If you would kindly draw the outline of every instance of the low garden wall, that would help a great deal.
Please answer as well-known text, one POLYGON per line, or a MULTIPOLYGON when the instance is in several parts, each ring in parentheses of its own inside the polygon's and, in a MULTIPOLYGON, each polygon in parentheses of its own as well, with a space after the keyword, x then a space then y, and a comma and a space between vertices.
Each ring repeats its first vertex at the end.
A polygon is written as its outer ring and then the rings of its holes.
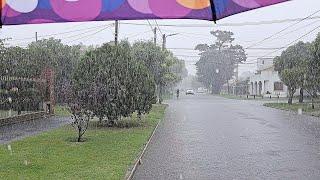
POLYGON ((24 114, 10 117, 4 118, 0 118, 0 126, 8 125, 11 124, 15 124, 27 121, 30 121, 42 118, 47 114, 43 111, 39 112, 36 112, 24 114))

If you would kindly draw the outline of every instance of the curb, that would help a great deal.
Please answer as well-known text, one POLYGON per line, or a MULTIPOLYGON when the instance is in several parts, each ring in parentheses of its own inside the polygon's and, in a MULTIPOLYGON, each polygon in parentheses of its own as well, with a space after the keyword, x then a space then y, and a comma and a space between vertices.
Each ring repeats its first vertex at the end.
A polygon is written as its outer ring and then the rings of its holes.
POLYGON ((153 131, 146 144, 144 147, 144 148, 139 157, 136 161, 133 167, 130 172, 127 173, 124 179, 127 180, 131 180, 133 177, 138 167, 138 166, 142 164, 142 161, 141 160, 145 153, 150 143, 153 138, 154 135, 163 119, 160 119, 156 126, 153 130, 153 131))

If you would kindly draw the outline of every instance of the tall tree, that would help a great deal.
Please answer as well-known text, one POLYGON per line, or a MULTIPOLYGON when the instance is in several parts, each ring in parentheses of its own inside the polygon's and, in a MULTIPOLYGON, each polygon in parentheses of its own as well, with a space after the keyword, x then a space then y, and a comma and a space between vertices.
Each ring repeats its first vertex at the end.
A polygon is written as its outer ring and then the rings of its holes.
POLYGON ((133 44, 133 49, 132 51, 133 57, 139 61, 143 62, 144 64, 148 69, 151 74, 153 74, 156 85, 158 98, 161 99, 161 95, 160 90, 163 83, 164 69, 165 65, 166 55, 161 49, 161 48, 155 45, 154 43, 150 42, 144 42, 140 41, 133 44))
POLYGON ((64 91, 66 86, 70 83, 72 71, 80 58, 81 54, 81 46, 70 46, 62 44, 60 40, 51 38, 47 39, 40 40, 36 42, 32 42, 28 47, 28 58, 31 63, 33 67, 31 68, 34 72, 33 73, 38 76, 40 75, 42 71, 46 68, 52 68, 55 72, 55 87, 56 101, 64 103, 65 99, 65 93, 64 91))
POLYGON ((320 90, 320 32, 317 37, 310 47, 312 56, 310 60, 307 65, 306 74, 305 88, 309 94, 312 99, 312 106, 314 109, 314 98, 318 97, 317 96, 317 92, 319 92, 320 90))
POLYGON ((122 117, 126 117, 131 116, 134 111, 137 111, 139 115, 149 112, 154 101, 155 87, 153 77, 145 66, 143 62, 136 60, 132 55, 130 45, 126 42, 122 42, 117 46, 113 46, 106 44, 99 48, 90 51, 82 58, 75 71, 72 84, 73 88, 73 94, 76 94, 77 101, 81 109, 92 112, 94 116, 97 116, 101 121, 105 119, 108 125, 112 126, 122 117))
POLYGON ((303 100, 304 94, 303 94, 305 87, 305 77, 307 77, 307 68, 308 64, 312 58, 312 55, 310 49, 310 43, 299 42, 298 43, 294 45, 289 47, 284 51, 282 52, 281 56, 275 58, 274 61, 275 66, 275 70, 279 72, 281 80, 288 86, 288 92, 289 96, 288 103, 292 105, 292 102, 293 96, 297 89, 300 88, 300 95, 299 102, 303 102, 303 100))
POLYGON ((133 44, 132 52, 133 58, 139 61, 144 63, 148 70, 153 76, 157 89, 157 94, 160 104, 163 98, 162 95, 165 88, 174 86, 187 74, 184 62, 174 57, 172 53, 168 51, 162 51, 160 47, 156 46, 153 42, 144 42, 140 41, 133 44))
POLYGON ((213 94, 217 94, 220 93, 222 86, 229 80, 233 77, 235 68, 236 68, 237 64, 246 61, 246 55, 244 50, 242 46, 238 45, 232 45, 234 40, 232 32, 217 30, 219 31, 212 31, 211 33, 216 39, 215 44, 210 45, 204 44, 200 44, 196 46, 196 50, 200 50, 201 54, 200 60, 196 63, 197 69, 197 74, 199 81, 203 83, 206 87, 210 89, 213 94))

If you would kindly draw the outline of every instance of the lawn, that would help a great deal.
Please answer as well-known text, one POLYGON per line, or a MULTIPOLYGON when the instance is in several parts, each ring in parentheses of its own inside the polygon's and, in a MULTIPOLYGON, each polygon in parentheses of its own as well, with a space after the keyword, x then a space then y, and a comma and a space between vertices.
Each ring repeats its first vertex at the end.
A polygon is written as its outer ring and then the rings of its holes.
POLYGON ((256 98, 254 98, 254 96, 249 95, 247 98, 247 95, 243 95, 239 96, 241 95, 225 94, 221 94, 217 96, 223 97, 229 99, 244 100, 257 100, 270 101, 274 101, 279 99, 274 97, 271 99, 266 97, 262 98, 261 96, 256 96, 256 98))
POLYGON ((299 109, 302 109, 302 111, 310 115, 311 115, 315 116, 320 117, 320 103, 315 103, 315 109, 312 109, 312 107, 311 103, 295 103, 291 105, 290 105, 287 103, 265 103, 264 106, 284 110, 298 112, 299 109))
POLYGON ((122 129, 118 128, 100 128, 96 126, 91 126, 89 130, 85 135, 86 141, 83 143, 75 143, 76 133, 71 126, 68 126, 15 142, 11 143, 12 151, 12 155, 9 151, 7 145, 0 145, 0 179, 123 179, 127 171, 133 164, 135 160, 138 156, 159 120, 163 119, 166 105, 155 105, 151 113, 145 117, 143 125, 138 127, 122 129))
POLYGON ((70 116, 71 115, 66 106, 64 106, 58 105, 54 107, 54 112, 55 116, 62 117, 70 116))
MULTIPOLYGON (((253 97, 255 96, 250 95, 249 94, 248 99, 246 95, 236 95, 238 96, 231 94, 221 94, 217 96, 223 97, 228 99, 243 100, 252 100, 266 102, 276 102, 285 103, 289 100, 285 97, 276 98, 278 97, 272 97, 271 99, 268 97, 256 96, 256 98, 253 97)), ((299 97, 294 97, 293 100, 295 102, 297 102, 299 97)), ((306 101, 311 101, 308 99, 306 99, 306 101)))

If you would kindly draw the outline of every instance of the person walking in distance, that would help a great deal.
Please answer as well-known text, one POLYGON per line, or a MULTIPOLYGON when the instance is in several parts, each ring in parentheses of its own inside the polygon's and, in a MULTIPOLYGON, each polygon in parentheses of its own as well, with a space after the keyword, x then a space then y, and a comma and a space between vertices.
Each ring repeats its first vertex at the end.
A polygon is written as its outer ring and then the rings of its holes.
POLYGON ((179 95, 180 91, 181 90, 177 89, 176 94, 177 99, 179 99, 179 95))

